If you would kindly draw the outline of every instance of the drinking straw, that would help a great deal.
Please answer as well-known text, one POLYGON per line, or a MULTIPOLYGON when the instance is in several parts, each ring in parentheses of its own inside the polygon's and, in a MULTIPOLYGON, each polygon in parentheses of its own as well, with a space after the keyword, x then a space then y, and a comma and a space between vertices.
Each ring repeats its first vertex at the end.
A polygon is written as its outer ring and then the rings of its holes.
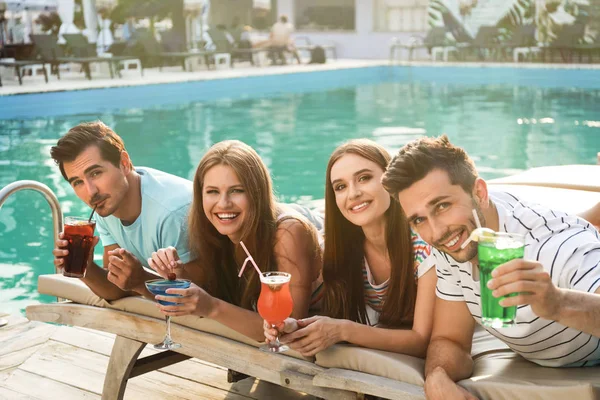
POLYGON ((480 221, 478 217, 478 215, 475 209, 472 210, 472 211, 476 224, 478 228, 482 228, 480 221))
MULTIPOLYGON (((482 228, 478 215, 475 209, 472 210, 472 211, 477 227, 478 228, 482 228)), ((469 237, 461 246, 461 249, 464 249, 472 240, 470 236, 469 237)))
POLYGON ((94 214, 97 207, 97 205, 95 205, 89 217, 88 222, 89 223, 91 223, 91 220, 94 214))
POLYGON ((256 270, 259 275, 262 273, 261 271, 250 254, 246 247, 242 241, 239 241, 241 245, 248 257, 245 260, 242 266, 238 275, 238 277, 241 277, 248 262, 249 261, 250 261, 256 270))

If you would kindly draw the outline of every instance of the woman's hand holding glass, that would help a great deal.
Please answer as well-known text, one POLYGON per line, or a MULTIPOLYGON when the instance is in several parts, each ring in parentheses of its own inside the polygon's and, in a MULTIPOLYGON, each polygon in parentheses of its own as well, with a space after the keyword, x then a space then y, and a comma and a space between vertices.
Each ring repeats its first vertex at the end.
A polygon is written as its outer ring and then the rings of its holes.
POLYGON ((152 257, 148 259, 148 265, 164 279, 169 279, 173 277, 168 275, 173 273, 176 275, 176 279, 181 279, 185 278, 184 275, 183 263, 179 258, 176 248, 172 246, 164 248, 152 253, 152 257))
POLYGON ((165 315, 173 317, 188 315, 195 315, 201 317, 210 317, 215 309, 216 305, 216 299, 210 295, 203 289, 192 283, 188 289, 168 289, 165 293, 173 295, 178 295, 182 297, 155 296, 157 300, 165 300, 176 304, 177 305, 164 306, 157 303, 160 310, 165 315))
MULTIPOLYGON (((313 317, 297 320, 297 329, 280 337, 280 341, 304 356, 310 357, 338 342, 343 341, 344 320, 340 320, 322 316, 315 316, 313 317)), ((265 330, 265 334, 271 335, 273 332, 265 330)), ((287 327, 287 319, 286 321, 286 329, 287 327)))
POLYGON ((276 341, 278 335, 291 333, 299 329, 299 327, 296 319, 292 318, 287 318, 285 321, 279 324, 275 327, 272 327, 267 321, 263 321, 264 334, 266 339, 265 342, 268 344, 276 341))

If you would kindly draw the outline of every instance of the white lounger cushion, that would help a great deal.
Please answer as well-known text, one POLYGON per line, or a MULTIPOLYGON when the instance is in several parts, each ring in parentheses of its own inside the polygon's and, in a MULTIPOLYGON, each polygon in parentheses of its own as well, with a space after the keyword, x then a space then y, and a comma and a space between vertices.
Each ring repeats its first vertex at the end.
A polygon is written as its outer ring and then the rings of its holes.
MULTIPOLYGON (((422 386, 424 382, 424 360, 416 357, 384 351, 373 350, 350 345, 335 345, 315 355, 317 365, 328 368, 349 369, 385 377, 403 382, 422 386)), ((472 350, 473 357, 495 352, 511 352, 506 345, 478 326, 474 335, 472 350)))
POLYGON ((416 357, 383 351, 368 349, 346 344, 338 344, 316 354, 316 364, 322 367, 353 370, 384 377, 416 385, 423 386, 424 382, 424 360, 416 357))
MULTIPOLYGON (((164 320, 164 315, 160 312, 153 301, 139 296, 129 297, 110 302, 97 297, 80 279, 65 277, 59 274, 38 276, 38 289, 39 293, 58 297, 70 300, 76 303, 119 310, 164 320)), ((256 347, 260 346, 260 343, 237 332, 213 320, 191 316, 174 317, 172 321, 177 324, 224 337, 256 347)), ((285 354, 301 359, 312 361, 312 359, 302 357, 298 352, 290 351, 285 354)))
POLYGON ((600 191, 573 190, 539 186, 530 186, 511 184, 498 184, 490 182, 489 189, 493 191, 505 191, 519 197, 521 199, 543 205, 557 211, 562 211, 573 214, 577 214, 594 206, 600 202, 600 191))
POLYGON ((498 184, 508 184, 521 185, 540 186, 600 192, 600 165, 567 165, 563 166, 553 166, 533 168, 515 175, 491 180, 489 183, 498 184))
POLYGON ((538 366, 528 361, 511 351, 505 351, 484 355, 475 359, 473 376, 458 383, 481 399, 506 400, 530 400, 534 399, 555 400, 592 400, 600 398, 600 368, 596 367, 580 368, 549 368, 538 366))

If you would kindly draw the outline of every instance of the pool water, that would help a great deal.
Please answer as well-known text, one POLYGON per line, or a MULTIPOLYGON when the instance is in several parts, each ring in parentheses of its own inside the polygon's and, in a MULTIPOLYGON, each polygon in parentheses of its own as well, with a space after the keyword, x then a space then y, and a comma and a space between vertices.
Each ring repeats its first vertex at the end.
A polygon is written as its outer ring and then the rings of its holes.
MULTIPOLYGON (((596 154, 600 149, 600 85, 596 74, 592 84, 577 71, 562 71, 565 75, 557 78, 556 72, 530 71, 514 73, 472 69, 456 70, 434 68, 409 71, 389 68, 372 68, 367 71, 324 75, 313 73, 289 77, 281 76, 232 86, 230 96, 227 88, 204 90, 192 83, 178 86, 179 96, 170 85, 123 89, 15 97, 11 104, 16 106, 0 111, 0 187, 17 180, 28 179, 39 180, 55 191, 66 214, 87 216, 90 210, 78 200, 49 157, 49 149, 69 128, 83 121, 101 119, 123 137, 134 165, 154 167, 190 179, 202 155, 211 144, 226 139, 239 139, 254 147, 271 170, 278 196, 282 201, 297 202, 323 198, 325 168, 330 154, 336 146, 349 139, 368 137, 395 151, 408 141, 421 135, 448 134, 453 142, 464 147, 474 158, 483 177, 492 178, 504 176, 535 166, 583 163, 596 163, 596 154), (122 98, 130 90, 132 97, 122 98), (86 101, 72 100, 78 96, 86 101)), ((42 196, 34 192, 22 191, 12 196, 0 210, 0 312, 19 312, 33 302, 52 302, 52 297, 39 295, 36 289, 38 275, 52 272, 52 224, 49 208, 42 196)), ((96 258, 102 254, 98 245, 96 258)))

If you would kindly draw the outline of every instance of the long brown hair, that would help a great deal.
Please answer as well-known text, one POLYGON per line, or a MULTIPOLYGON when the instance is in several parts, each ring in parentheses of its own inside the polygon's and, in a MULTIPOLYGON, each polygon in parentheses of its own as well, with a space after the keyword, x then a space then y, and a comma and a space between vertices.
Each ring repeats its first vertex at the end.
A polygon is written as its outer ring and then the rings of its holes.
MULTIPOLYGON (((362 323, 369 323, 364 298, 363 266, 365 254, 364 247, 365 237, 361 227, 354 225, 343 216, 336 203, 334 190, 331 180, 331 168, 343 155, 354 154, 378 164, 384 171, 391 158, 388 152, 381 146, 371 140, 357 139, 346 143, 338 147, 331 156, 327 168, 326 176, 325 213, 325 247, 323 260, 324 298, 324 310, 327 315, 336 318, 347 319, 362 323)), ((414 257, 409 224, 399 203, 391 198, 390 206, 385 213, 386 228, 385 235, 387 248, 391 264, 391 273, 386 297, 379 320, 382 325, 390 327, 399 327, 412 323, 416 298, 416 284, 413 271, 414 257)))
POLYGON ((231 242, 227 236, 220 234, 207 218, 203 209, 203 188, 204 178, 208 170, 217 165, 225 165, 231 167, 235 172, 247 194, 249 208, 246 214, 241 238, 262 271, 276 270, 273 252, 276 228, 277 204, 273 194, 271 177, 265 165, 253 148, 239 141, 230 140, 217 143, 210 148, 199 163, 193 182, 194 195, 189 218, 189 235, 191 251, 196 255, 208 276, 209 283, 207 289, 218 298, 250 310, 260 291, 260 278, 249 264, 242 278, 237 277, 239 268, 237 260, 246 258, 244 253, 231 242), (236 261, 236 250, 239 256, 236 261))

